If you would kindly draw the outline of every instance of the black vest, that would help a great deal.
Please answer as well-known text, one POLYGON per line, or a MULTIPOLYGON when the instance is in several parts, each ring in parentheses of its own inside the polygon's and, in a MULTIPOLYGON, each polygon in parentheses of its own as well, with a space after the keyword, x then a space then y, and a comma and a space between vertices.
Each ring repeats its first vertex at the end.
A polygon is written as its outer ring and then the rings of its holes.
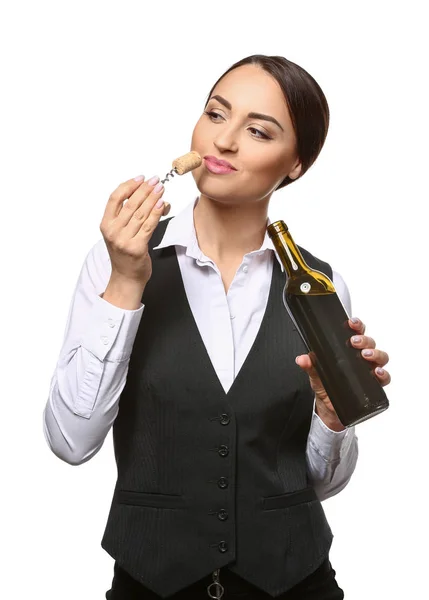
MULTIPOLYGON (((332 540, 332 534, 322 507, 309 481, 306 465, 306 445, 311 422, 314 396, 307 376, 294 361, 297 355, 307 352, 281 300, 286 278, 275 258, 267 308, 255 341, 229 392, 225 392, 213 368, 188 303, 174 247, 152 251, 162 239, 168 220, 163 220, 151 239, 153 274, 143 294, 144 311, 132 351, 126 383, 120 399, 119 412, 113 426, 113 439, 118 475, 102 546, 131 576, 162 597, 166 597, 208 575, 217 568, 226 567, 272 596, 276 596, 290 589, 317 568, 328 555, 332 540)), ((332 278, 331 267, 300 247, 307 264, 332 278)))

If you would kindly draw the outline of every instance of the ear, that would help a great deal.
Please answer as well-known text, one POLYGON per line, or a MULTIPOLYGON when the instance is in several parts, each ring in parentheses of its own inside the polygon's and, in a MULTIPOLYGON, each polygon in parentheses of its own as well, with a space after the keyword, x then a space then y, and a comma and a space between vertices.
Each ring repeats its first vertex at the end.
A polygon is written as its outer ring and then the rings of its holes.
POLYGON ((298 178, 300 176, 302 169, 302 165, 298 158, 297 160, 291 171, 290 171, 288 175, 290 179, 294 180, 298 178))

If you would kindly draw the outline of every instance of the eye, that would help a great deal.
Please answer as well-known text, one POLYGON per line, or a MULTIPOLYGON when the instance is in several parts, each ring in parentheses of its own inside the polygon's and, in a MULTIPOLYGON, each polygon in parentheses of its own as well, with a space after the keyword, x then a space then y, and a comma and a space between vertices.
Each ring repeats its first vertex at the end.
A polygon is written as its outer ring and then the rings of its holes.
MULTIPOLYGON (((253 127, 249 127, 248 130, 255 133, 251 134, 258 139, 269 140, 273 139, 272 138, 263 132, 253 127)), ((225 120, 223 116, 213 111, 204 111, 204 114, 208 116, 214 122, 220 122, 221 120, 225 120)))
POLYGON ((255 134, 260 134, 254 136, 260 139, 273 139, 268 136, 268 135, 257 129, 253 127, 249 127, 248 130, 251 131, 255 132, 255 134))
POLYGON ((219 114, 212 111, 204 111, 204 115, 205 114, 210 117, 212 121, 217 122, 219 122, 219 119, 214 118, 216 117, 220 117, 220 119, 223 119, 222 115, 219 114))

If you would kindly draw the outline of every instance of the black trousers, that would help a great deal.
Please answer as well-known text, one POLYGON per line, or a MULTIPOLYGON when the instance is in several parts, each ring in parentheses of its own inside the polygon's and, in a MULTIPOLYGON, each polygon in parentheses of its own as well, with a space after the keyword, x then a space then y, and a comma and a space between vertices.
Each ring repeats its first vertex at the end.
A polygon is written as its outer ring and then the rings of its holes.
MULTIPOLYGON (((277 596, 275 600, 342 600, 344 596, 335 579, 335 572, 332 568, 328 558, 321 566, 303 581, 284 594, 277 596)), ((161 597, 145 587, 135 580, 115 563, 114 568, 114 575, 111 589, 106 592, 106 600, 160 600, 161 597)), ((224 594, 221 600, 272 600, 272 596, 263 592, 227 569, 220 569, 220 582, 224 588, 224 594)), ((212 576, 208 576, 203 579, 171 596, 171 600, 209 600, 207 588, 213 581, 212 576)))

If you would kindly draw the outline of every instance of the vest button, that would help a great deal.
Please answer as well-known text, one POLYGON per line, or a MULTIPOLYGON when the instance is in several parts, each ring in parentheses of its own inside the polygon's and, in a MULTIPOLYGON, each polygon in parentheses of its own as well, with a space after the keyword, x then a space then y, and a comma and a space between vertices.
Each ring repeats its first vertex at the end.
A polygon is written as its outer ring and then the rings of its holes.
POLYGON ((224 553, 228 551, 228 545, 226 541, 222 541, 218 544, 218 548, 221 553, 224 553))
POLYGON ((225 477, 220 477, 218 481, 218 487, 222 489, 226 489, 228 487, 229 483, 227 478, 225 477))
POLYGON ((218 454, 222 457, 224 457, 228 456, 229 452, 229 450, 228 446, 224 445, 221 445, 218 450, 218 454))
POLYGON ((229 516, 227 511, 225 509, 221 509, 218 513, 218 516, 219 520, 224 521, 226 521, 227 520, 229 516))
POLYGON ((230 418, 228 414, 224 413, 220 415, 222 416, 221 417, 220 422, 223 425, 228 425, 230 422, 230 418))

